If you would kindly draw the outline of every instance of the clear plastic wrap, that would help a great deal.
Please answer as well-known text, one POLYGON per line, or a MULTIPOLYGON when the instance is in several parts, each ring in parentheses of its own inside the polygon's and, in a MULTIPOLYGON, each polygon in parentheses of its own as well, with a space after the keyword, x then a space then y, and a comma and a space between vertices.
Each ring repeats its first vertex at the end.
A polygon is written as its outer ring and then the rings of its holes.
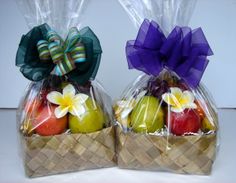
POLYGON ((118 126, 117 131, 117 139, 118 166, 122 168, 153 170, 164 170, 178 173, 197 174, 210 174, 215 157, 217 143, 218 123, 218 119, 216 107, 204 86, 199 82, 208 62, 206 57, 213 54, 200 28, 193 30, 186 27, 174 27, 177 25, 187 25, 195 4, 195 0, 186 1, 182 0, 155 0, 151 1, 141 0, 136 1, 128 0, 118 0, 128 13, 135 24, 140 28, 136 40, 127 42, 126 49, 127 58, 130 69, 134 68, 142 71, 145 73, 137 78, 133 83, 128 86, 114 106, 114 111, 118 126), (160 24, 150 21, 144 18, 150 18, 160 24))
POLYGON ((137 29, 139 28, 145 18, 146 19, 157 21, 160 26, 165 34, 170 33, 171 31, 176 25, 181 26, 186 26, 190 20, 193 11, 196 3, 196 0, 187 0, 189 1, 183 0, 119 0, 120 3, 127 13, 137 29))
POLYGON ((30 177, 35 177, 95 168, 110 167, 115 165, 115 137, 114 124, 112 116, 112 106, 111 99, 104 90, 102 86, 94 79, 98 69, 101 57, 102 50, 98 39, 89 27, 79 30, 75 27, 80 25, 81 21, 81 14, 85 1, 81 0, 19 0, 17 2, 25 17, 28 24, 31 29, 26 35, 23 35, 16 56, 16 64, 24 76, 32 81, 20 103, 17 113, 17 124, 19 132, 20 146, 26 174, 30 177))
POLYGON ((30 29, 31 29, 35 26, 45 23, 49 24, 52 28, 54 30, 60 35, 63 37, 67 34, 70 28, 75 26, 79 28, 81 27, 83 12, 88 2, 89 4, 89 0, 67 0, 69 1, 63 0, 17 0, 16 2, 19 8, 24 16, 25 19, 29 28, 30 29))

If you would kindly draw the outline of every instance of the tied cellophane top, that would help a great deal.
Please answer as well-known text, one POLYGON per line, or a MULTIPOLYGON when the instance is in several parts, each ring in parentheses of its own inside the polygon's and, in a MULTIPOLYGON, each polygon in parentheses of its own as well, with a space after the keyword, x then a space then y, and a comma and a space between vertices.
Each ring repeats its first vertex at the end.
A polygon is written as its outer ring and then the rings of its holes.
POLYGON ((20 0, 16 2, 24 16, 30 31, 22 36, 16 56, 16 63, 24 77, 32 81, 20 103, 18 111, 18 119, 20 132, 25 136, 49 136, 58 135, 64 133, 92 133, 103 129, 112 125, 111 104, 111 100, 103 88, 95 79, 100 63, 102 51, 99 40, 93 31, 88 27, 81 27, 83 19, 83 14, 87 1, 83 0, 20 0))

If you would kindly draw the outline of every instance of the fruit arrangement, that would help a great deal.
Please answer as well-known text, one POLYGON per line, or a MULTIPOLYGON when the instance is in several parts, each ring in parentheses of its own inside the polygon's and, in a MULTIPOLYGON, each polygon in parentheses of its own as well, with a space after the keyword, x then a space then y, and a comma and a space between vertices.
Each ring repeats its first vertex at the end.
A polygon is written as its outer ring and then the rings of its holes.
POLYGON ((39 82, 33 82, 29 87, 25 96, 21 102, 17 113, 21 146, 23 150, 24 165, 26 174, 30 177, 35 177, 75 171, 89 169, 93 169, 99 167, 110 167, 115 165, 115 128, 110 117, 112 111, 107 109, 111 108, 111 102, 109 97, 96 81, 87 82, 85 85, 70 81, 65 77, 50 76, 39 82), (92 156, 94 160, 90 161, 92 156))
MULTIPOLYGON (((200 98, 181 80, 176 76, 168 72, 163 72, 158 78, 152 77, 149 79, 146 86, 142 87, 138 90, 138 94, 132 94, 129 98, 125 98, 120 101, 118 101, 114 107, 115 115, 118 122, 126 129, 138 133, 143 133, 170 134, 178 136, 185 135, 191 135, 205 133, 211 133, 216 131, 216 125, 208 110, 207 102, 200 98)), ((135 92, 137 92, 136 88, 135 92)))
POLYGON ((214 55, 201 27, 193 29, 185 24, 188 22, 181 18, 190 16, 194 6, 188 1, 180 2, 173 5, 173 3, 162 3, 166 0, 161 0, 152 4, 148 3, 144 0, 137 1, 131 0, 120 0, 119 2, 131 18, 135 25, 140 25, 136 38, 126 41, 125 52, 129 69, 134 69, 142 72, 142 75, 138 76, 134 82, 130 84, 121 97, 115 104, 113 108, 117 124, 117 165, 122 168, 157 171, 171 171, 176 173, 193 174, 209 174, 215 158, 217 144, 218 120, 216 107, 201 83, 201 79, 209 62, 208 56, 214 55), (193 8, 189 11, 183 11, 182 7, 188 7, 193 8))
MULTIPOLYGON (((25 116, 22 124, 21 125, 21 129, 25 136, 29 136, 33 134, 37 134, 41 136, 49 136, 56 135, 64 133, 89 133, 97 131, 103 129, 105 126, 107 121, 107 117, 100 104, 98 104, 92 96, 89 96, 89 91, 92 85, 88 84, 85 87, 73 85, 65 81, 58 81, 55 77, 53 81, 49 80, 45 80, 42 85, 40 91, 29 91, 29 93, 24 101, 23 109, 25 116)), ((37 87, 33 87, 32 86, 33 90, 37 90, 37 87)))
POLYGON ((102 48, 98 37, 89 26, 84 27, 80 29, 77 28, 80 23, 81 12, 77 8, 84 9, 84 1, 63 0, 59 3, 48 3, 42 0, 33 0, 31 1, 21 0, 20 5, 23 14, 31 19, 28 23, 35 25, 28 32, 22 35, 16 55, 15 63, 24 77, 31 82, 19 105, 17 113, 17 127, 19 134, 19 139, 22 159, 24 164, 25 172, 28 177, 36 177, 92 169, 110 167, 114 166, 116 162, 115 145, 115 128, 112 117, 112 104, 111 99, 99 82, 95 80, 99 67, 102 56, 102 48), (48 7, 36 12, 37 7, 48 7))

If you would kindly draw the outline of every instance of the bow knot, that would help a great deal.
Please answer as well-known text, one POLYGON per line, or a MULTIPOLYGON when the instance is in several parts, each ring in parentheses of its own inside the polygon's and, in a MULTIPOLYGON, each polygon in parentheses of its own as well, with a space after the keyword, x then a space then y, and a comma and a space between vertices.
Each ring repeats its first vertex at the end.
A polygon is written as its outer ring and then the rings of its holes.
POLYGON ((81 38, 78 29, 74 27, 72 28, 71 28, 65 41, 54 31, 50 29, 47 33, 47 40, 39 40, 37 44, 37 48, 39 53, 39 59, 45 62, 49 62, 52 60, 54 64, 56 64, 52 72, 54 74, 60 76, 64 75, 75 69, 75 63, 85 62, 86 60, 85 48, 82 42, 81 43, 81 38))
POLYGON ((20 69, 23 75, 30 80, 35 81, 39 81, 47 77, 52 74, 56 75, 61 76, 66 74, 68 80, 75 82, 82 85, 95 78, 99 67, 102 51, 101 46, 99 40, 92 30, 88 27, 83 28, 79 31, 75 27, 70 29, 66 39, 64 40, 46 24, 42 24, 31 29, 27 34, 22 36, 17 52, 16 59, 16 64, 20 69))
POLYGON ((203 33, 201 28, 199 28, 192 30, 188 27, 180 27, 176 26, 170 34, 166 37, 156 22, 152 21, 144 20, 139 30, 136 40, 128 41, 126 47, 126 54, 128 62, 129 68, 130 69, 134 68, 142 71, 150 75, 158 76, 161 71, 165 68, 169 70, 173 71, 181 78, 192 87, 195 88, 197 87, 205 70, 208 63, 207 56, 214 55, 203 33))

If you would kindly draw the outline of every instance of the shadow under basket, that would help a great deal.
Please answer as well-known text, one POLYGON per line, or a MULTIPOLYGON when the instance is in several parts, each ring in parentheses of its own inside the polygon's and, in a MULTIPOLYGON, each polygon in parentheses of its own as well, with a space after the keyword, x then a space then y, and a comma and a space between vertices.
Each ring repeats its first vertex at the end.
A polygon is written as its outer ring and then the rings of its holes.
POLYGON ((103 168, 107 167, 111 167, 116 165, 115 152, 115 133, 114 126, 112 126, 93 133, 83 134, 64 134, 52 136, 40 136, 34 135, 30 137, 22 136, 24 159, 24 163, 26 175, 30 177, 34 177, 57 174, 82 170, 89 169, 103 168))
POLYGON ((158 171, 168 171, 176 173, 189 174, 193 174, 206 175, 211 173, 212 165, 215 159, 216 152, 217 138, 217 133, 211 134, 191 136, 160 136, 144 134, 140 134, 132 132, 123 133, 120 127, 117 127, 117 140, 118 166, 121 168, 133 169, 158 171))

